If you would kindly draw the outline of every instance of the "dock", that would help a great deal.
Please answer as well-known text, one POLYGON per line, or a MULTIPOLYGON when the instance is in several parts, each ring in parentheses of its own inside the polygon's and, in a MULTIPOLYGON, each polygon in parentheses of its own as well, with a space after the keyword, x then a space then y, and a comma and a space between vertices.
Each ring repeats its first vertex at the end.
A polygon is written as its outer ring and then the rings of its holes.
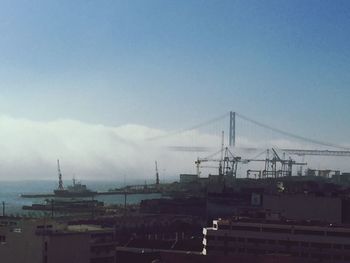
MULTIPOLYGON (((92 196, 107 195, 126 195, 145 194, 153 194, 160 193, 160 191, 158 191, 154 190, 154 191, 148 189, 146 190, 133 190, 123 191, 125 190, 107 191, 97 192, 92 196)), ((25 198, 45 198, 58 197, 54 194, 49 194, 42 193, 44 194, 21 194, 20 197, 25 198)))

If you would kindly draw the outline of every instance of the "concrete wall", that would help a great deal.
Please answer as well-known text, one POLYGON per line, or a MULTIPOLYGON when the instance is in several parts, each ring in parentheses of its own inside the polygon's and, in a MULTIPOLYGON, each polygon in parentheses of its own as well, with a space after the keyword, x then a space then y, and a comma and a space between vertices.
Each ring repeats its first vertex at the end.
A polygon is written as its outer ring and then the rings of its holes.
POLYGON ((263 195, 263 208, 266 210, 271 210, 271 212, 280 212, 282 216, 288 219, 299 220, 318 220, 325 221, 333 223, 342 223, 342 202, 340 198, 326 197, 322 197, 302 195, 291 195, 286 194, 282 195, 263 195))
POLYGON ((90 260, 95 260, 91 262, 115 262, 115 256, 113 230, 111 240, 94 240, 91 235, 110 235, 111 230, 107 230, 96 227, 90 227, 91 229, 71 231, 58 225, 44 221, 36 220, 25 220, 17 225, 8 225, 0 226, 0 236, 2 237, 0 245, 0 263, 79 263, 90 263, 90 260), (95 253, 90 252, 95 245, 99 250, 95 253), (6 239, 4 242, 4 236, 6 239))
POLYGON ((39 237, 35 235, 34 229, 22 227, 18 226, 18 227, 0 227, 0 233, 6 235, 6 242, 0 244, 0 263, 35 263, 42 262, 43 256, 41 248, 43 240, 39 237))
POLYGON ((68 235, 54 235, 49 237, 47 249, 48 263, 60 263, 65 262, 84 263, 88 263, 90 258, 90 248, 89 239, 90 241, 89 235, 79 234, 70 234, 68 235))

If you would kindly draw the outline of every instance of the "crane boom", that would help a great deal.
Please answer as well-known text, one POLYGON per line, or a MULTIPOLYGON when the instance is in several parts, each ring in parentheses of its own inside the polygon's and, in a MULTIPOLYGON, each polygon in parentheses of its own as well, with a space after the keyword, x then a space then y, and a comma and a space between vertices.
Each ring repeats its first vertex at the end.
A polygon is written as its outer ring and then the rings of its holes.
POLYGON ((338 157, 342 156, 346 157, 350 157, 350 151, 343 151, 325 150, 315 150, 297 149, 281 149, 281 151, 291 154, 302 156, 308 155, 327 156, 333 156, 338 157))

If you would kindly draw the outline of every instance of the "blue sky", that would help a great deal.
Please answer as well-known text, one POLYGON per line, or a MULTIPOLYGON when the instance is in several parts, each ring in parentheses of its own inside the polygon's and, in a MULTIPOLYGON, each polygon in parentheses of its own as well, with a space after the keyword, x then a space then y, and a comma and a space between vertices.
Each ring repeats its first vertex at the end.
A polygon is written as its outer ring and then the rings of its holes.
POLYGON ((0 113, 14 117, 40 121, 51 121, 59 119, 74 119, 84 122, 114 126, 130 123, 165 129, 178 129, 209 119, 232 109, 274 126, 281 126, 285 129, 302 135, 339 143, 349 143, 350 123, 349 107, 350 99, 350 1, 208 1, 157 1, 153 0, 141 1, 0 1, 0 113))

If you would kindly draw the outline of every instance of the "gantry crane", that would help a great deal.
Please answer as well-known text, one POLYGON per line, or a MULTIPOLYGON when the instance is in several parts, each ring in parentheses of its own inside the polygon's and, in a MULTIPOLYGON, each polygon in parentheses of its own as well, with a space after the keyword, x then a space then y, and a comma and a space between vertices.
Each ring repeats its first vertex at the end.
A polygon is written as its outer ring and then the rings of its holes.
POLYGON ((236 177, 237 169, 237 163, 241 161, 241 157, 237 156, 234 156, 227 146, 225 149, 221 149, 221 150, 208 157, 204 158, 198 158, 195 162, 197 170, 197 175, 200 176, 200 168, 218 168, 218 172, 219 176, 231 176, 236 177), (217 166, 202 166, 200 165, 204 162, 215 162, 220 164, 217 166), (214 158, 214 156, 219 154, 222 156, 219 158, 214 158))

